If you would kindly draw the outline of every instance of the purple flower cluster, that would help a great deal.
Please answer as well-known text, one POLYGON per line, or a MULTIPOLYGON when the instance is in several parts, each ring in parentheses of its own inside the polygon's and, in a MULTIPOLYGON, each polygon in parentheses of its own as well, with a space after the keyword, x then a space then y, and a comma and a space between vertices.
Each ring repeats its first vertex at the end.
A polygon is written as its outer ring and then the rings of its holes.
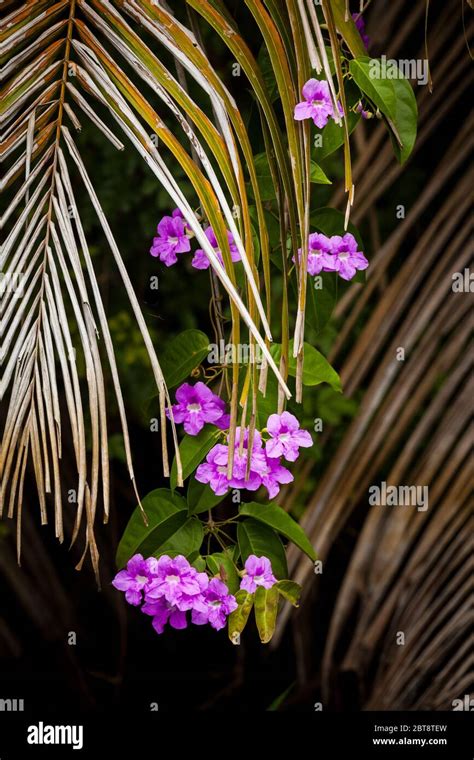
POLYGON ((224 627, 228 615, 238 607, 234 596, 229 594, 227 586, 217 578, 209 579, 208 575, 193 568, 182 554, 173 558, 163 554, 159 559, 153 558, 144 559, 141 554, 136 554, 129 561, 126 568, 118 573, 112 583, 115 588, 125 592, 126 601, 137 607, 144 600, 142 611, 146 614, 152 616, 152 624, 157 633, 162 633, 167 622, 175 629, 187 628, 187 612, 191 611, 191 622, 197 625, 209 623, 214 629, 218 630, 224 627))
MULTIPOLYGON (((172 213, 172 216, 164 216, 159 223, 157 229, 157 235, 154 239, 150 252, 152 256, 157 257, 168 267, 177 263, 177 254, 191 251, 190 237, 193 235, 180 211, 177 207, 172 213)), ((196 249, 192 261, 192 266, 197 269, 207 269, 210 265, 208 257, 203 249, 196 249)), ((219 261, 223 265, 223 256, 213 229, 209 225, 204 232, 214 250, 219 261)), ((227 232, 232 261, 236 262, 241 260, 232 232, 227 232)))
POLYGON ((267 428, 270 438, 264 445, 260 432, 255 430, 251 450, 249 452, 249 431, 245 428, 241 442, 242 432, 240 428, 236 429, 232 475, 229 479, 227 472, 229 456, 229 445, 217 444, 207 454, 206 461, 197 468, 195 477, 199 482, 208 483, 216 495, 224 495, 230 488, 245 489, 255 492, 261 485, 266 488, 271 499, 279 493, 281 484, 288 483, 294 479, 292 473, 280 464, 280 456, 289 461, 295 461, 299 454, 299 448, 312 446, 312 440, 309 432, 300 430, 298 420, 287 411, 281 415, 273 414, 268 418, 267 428))
MULTIPOLYGON (((307 264, 307 270, 309 274, 314 276, 322 272, 336 272, 345 280, 351 280, 355 275, 357 270, 365 270, 370 264, 363 253, 359 251, 357 241, 351 233, 347 233, 342 237, 337 235, 330 237, 320 233, 311 233, 308 240, 309 246, 307 264)), ((301 257, 301 248, 298 253, 301 257)))
MULTIPOLYGON (((182 384, 176 391, 176 399, 178 403, 172 406, 173 415, 175 422, 182 423, 187 434, 196 436, 202 429, 206 423, 211 423, 222 429, 229 428, 230 417, 225 411, 226 407, 225 402, 215 394, 202 382, 198 382, 193 386, 187 383, 182 384)), ((167 409, 167 416, 170 416, 167 409)))
MULTIPOLYGON (((319 128, 323 128, 327 123, 330 118, 335 118, 334 108, 327 80, 310 79, 304 85, 302 89, 302 95, 304 100, 296 105, 294 112, 294 119, 299 121, 312 118, 315 125, 319 128)), ((337 104, 340 115, 343 116, 343 110, 339 101, 337 104)))

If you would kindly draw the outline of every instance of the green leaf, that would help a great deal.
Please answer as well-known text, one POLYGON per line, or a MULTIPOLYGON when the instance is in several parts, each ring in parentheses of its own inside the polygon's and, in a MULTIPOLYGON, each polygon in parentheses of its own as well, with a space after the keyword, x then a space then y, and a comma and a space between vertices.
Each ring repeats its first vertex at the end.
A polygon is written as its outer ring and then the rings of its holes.
POLYGON ((188 555, 188 559, 191 565, 199 572, 204 572, 206 569, 206 561, 204 557, 194 552, 191 556, 188 555))
POLYGON ((271 528, 259 521, 251 519, 247 519, 238 524, 237 533, 238 543, 243 564, 249 556, 253 554, 257 556, 265 556, 269 558, 272 564, 274 575, 278 578, 286 578, 288 574, 286 555, 284 547, 277 533, 271 528))
POLYGON ((282 580, 277 582, 274 586, 282 596, 294 606, 297 607, 299 606, 299 599, 302 591, 302 587, 295 582, 288 580, 282 580))
MULTIPOLYGON (((321 161, 342 146, 344 142, 344 129, 331 119, 324 128, 315 130, 314 147, 312 151, 312 156, 321 161), (322 136, 320 140, 316 139, 318 135, 322 136)), ((350 135, 360 121, 360 114, 349 111, 347 118, 348 122, 348 129, 350 135)))
POLYGON ((416 99, 410 82, 403 78, 392 80, 396 95, 396 110, 394 122, 399 137, 402 143, 401 147, 391 131, 391 138, 395 154, 400 164, 404 163, 411 153, 416 140, 417 130, 418 112, 416 99))
POLYGON ((158 547, 171 537, 187 520, 187 505, 183 498, 167 489, 156 489, 143 498, 142 505, 148 520, 148 525, 145 526, 141 510, 137 507, 132 514, 121 539, 117 550, 116 561, 118 567, 122 568, 134 554, 141 553, 145 557, 153 555, 158 547))
POLYGON ((201 521, 195 517, 191 517, 184 522, 180 527, 164 541, 158 545, 153 553, 155 557, 164 554, 181 554, 187 557, 201 548, 204 535, 203 528, 201 521))
MULTIPOLYGON (((341 382, 338 374, 323 355, 319 351, 305 341, 304 346, 304 351, 303 384, 307 386, 314 386, 324 382, 328 383, 335 391, 341 392, 341 382)), ((289 375, 296 377, 296 360, 293 356, 293 340, 290 340, 290 347, 288 365, 288 369, 289 375)), ((274 358, 279 361, 281 353, 281 348, 280 344, 273 344, 271 348, 271 352, 274 358)))
POLYGON ((317 184, 332 184, 332 182, 326 175, 319 165, 312 161, 311 160, 310 179, 311 182, 317 184))
POLYGON ((267 381, 265 397, 259 390, 257 394, 257 428, 261 429, 261 428, 265 427, 269 416, 276 411, 278 404, 278 381, 273 373, 269 372, 267 376, 267 381))
POLYGON ((392 81, 385 76, 384 68, 381 61, 377 59, 373 59, 367 56, 350 60, 349 69, 354 80, 360 88, 380 110, 383 114, 393 119, 395 118, 396 108, 396 96, 392 81))
POLYGON ((273 102, 278 99, 278 89, 273 68, 266 45, 263 43, 258 54, 257 61, 264 81, 268 91, 270 102, 273 102))
POLYGON ((262 643, 268 643, 273 636, 275 629, 278 607, 279 593, 275 585, 268 589, 259 586, 255 593, 255 600, 254 604, 255 610, 255 617, 260 639, 262 643))
POLYGON ((201 483, 194 478, 191 478, 188 485, 187 498, 189 514, 199 514, 212 508, 224 500, 226 494, 218 496, 214 493, 208 484, 201 483))
POLYGON ((308 277, 307 282, 307 298, 306 321, 317 333, 321 332, 328 322, 331 316, 337 302, 338 284, 338 278, 331 273, 322 272, 314 277, 308 277))
MULTIPOLYGON (((276 195, 272 177, 268 160, 266 153, 260 153, 254 157, 255 168, 262 201, 270 201, 275 199, 276 195)), ((249 187, 249 196, 253 198, 253 193, 251 187, 249 187)))
MULTIPOLYGON (((217 442, 222 431, 214 426, 206 425, 200 433, 196 436, 185 435, 179 446, 183 471, 183 479, 186 479, 198 466, 202 462, 209 451, 217 442)), ((176 458, 173 462, 170 479, 170 484, 173 491, 177 487, 177 475, 176 458)))
POLYGON ((207 565, 210 571, 214 575, 219 575, 221 579, 227 586, 230 593, 234 594, 238 591, 240 584, 240 578, 233 560, 233 549, 229 549, 224 552, 215 553, 206 557, 207 565))
POLYGON ((416 99, 411 84, 391 62, 383 63, 382 61, 365 56, 351 61, 349 66, 352 77, 361 89, 378 107, 387 120, 390 131, 395 153, 400 163, 404 163, 412 151, 416 139, 418 114, 416 99))
POLYGON ((309 540, 300 525, 286 512, 280 507, 274 503, 268 504, 251 503, 247 504, 242 504, 239 511, 240 515, 250 517, 279 532, 296 545, 312 560, 316 561, 316 554, 309 540))
POLYGON ((310 219, 311 228, 315 228, 329 237, 333 235, 344 235, 346 231, 354 235, 360 247, 360 250, 364 251, 364 244, 357 227, 350 222, 344 231, 344 214, 336 209, 328 207, 322 207, 311 214, 310 219))
POLYGON ((116 433, 109 436, 108 443, 108 455, 110 460, 114 459, 123 463, 127 463, 124 441, 122 434, 116 433))
POLYGON ((240 644, 240 636, 246 625, 254 603, 254 595, 244 590, 240 590, 234 595, 239 606, 228 616, 228 635, 233 644, 240 644))
POLYGON ((196 367, 199 366, 209 353, 209 338, 201 331, 194 329, 189 329, 181 333, 167 343, 160 355, 160 365, 167 385, 169 389, 174 387, 187 378, 196 367))
MULTIPOLYGON (((314 386, 323 382, 327 383, 336 390, 342 392, 340 377, 327 360, 320 352, 308 343, 304 343, 304 364, 302 380, 304 385, 309 386, 314 386)), ((292 355, 293 346, 290 344, 290 353, 288 370, 290 375, 296 377, 296 360, 292 355)))

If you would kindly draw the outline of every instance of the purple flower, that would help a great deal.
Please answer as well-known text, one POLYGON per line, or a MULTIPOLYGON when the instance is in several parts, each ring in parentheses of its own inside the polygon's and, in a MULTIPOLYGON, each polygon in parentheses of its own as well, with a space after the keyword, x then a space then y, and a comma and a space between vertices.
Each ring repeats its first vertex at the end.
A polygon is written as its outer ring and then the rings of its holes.
POLYGON ((180 209, 179 208, 175 208, 172 212, 171 215, 173 219, 180 218, 183 222, 185 226, 186 224, 186 222, 184 217, 180 209))
POLYGON ((152 246, 150 250, 151 255, 159 258, 165 265, 169 267, 177 262, 177 254, 187 252, 191 249, 190 242, 186 234, 185 222, 178 209, 174 209, 173 216, 164 216, 159 223, 157 228, 158 236, 154 237, 152 246))
POLYGON ((262 459, 258 466, 258 473, 260 476, 262 485, 267 488, 270 499, 274 498, 280 491, 280 484, 286 484, 293 481, 294 477, 290 471, 281 465, 279 461, 268 457, 263 453, 262 459))
MULTIPOLYGON (((327 123, 330 117, 334 118, 334 110, 329 88, 328 82, 325 80, 309 79, 302 88, 302 93, 304 100, 296 105, 294 112, 294 118, 299 121, 312 118, 315 125, 320 128, 324 127, 327 123)), ((343 115, 342 106, 338 103, 339 112, 343 115)))
POLYGON ((179 208, 175 208, 172 212, 172 217, 175 218, 179 218, 182 220, 184 227, 186 235, 190 238, 194 236, 194 233, 192 229, 188 224, 180 209, 179 208))
POLYGON ((247 559, 244 565, 246 573, 241 581, 240 588, 245 590, 250 593, 254 593, 259 585, 267 589, 271 588, 277 581, 273 574, 270 560, 264 556, 258 557, 254 555, 250 555, 247 559))
POLYGON ((125 597, 128 603, 134 606, 138 606, 141 602, 143 593, 148 591, 151 583, 156 576, 157 570, 157 560, 154 558, 149 558, 145 560, 141 554, 136 554, 128 561, 126 569, 120 571, 115 577, 111 584, 120 591, 125 591, 125 597))
POLYGON ((361 101, 360 100, 356 107, 356 112, 360 113, 362 118, 366 120, 372 118, 372 113, 363 109, 363 106, 361 101))
POLYGON ((250 461, 249 477, 246 479, 248 464, 249 429, 245 428, 243 432, 243 438, 242 451, 240 454, 241 444, 242 429, 237 426, 235 437, 235 448, 233 470, 233 475, 229 485, 234 488, 245 488, 248 490, 256 490, 261 484, 261 479, 259 473, 265 456, 260 432, 256 430, 254 431, 250 461))
POLYGON ((365 32, 365 21, 360 13, 352 13, 352 19, 354 20, 356 28, 358 30, 365 48, 368 49, 371 41, 367 34, 365 32))
POLYGON ((357 270, 364 270, 369 266, 369 262, 363 253, 357 250, 358 246, 357 241, 351 233, 347 233, 342 237, 334 235, 331 239, 334 257, 334 268, 344 280, 349 280, 353 278, 357 270))
POLYGON ((208 483, 216 495, 224 495, 229 488, 246 489, 254 492, 262 485, 267 488, 271 499, 280 491, 279 484, 291 482, 293 478, 292 474, 275 459, 269 459, 263 447, 261 436, 259 432, 255 430, 250 462, 250 466, 248 470, 248 429, 245 429, 242 452, 240 452, 240 428, 236 428, 236 434, 232 478, 227 478, 227 470, 229 450, 228 445, 218 444, 210 450, 204 462, 196 470, 195 477, 199 482, 208 483))
POLYGON ((227 476, 228 446, 221 444, 216 444, 209 452, 206 457, 206 461, 198 466, 195 475, 195 479, 199 482, 204 483, 208 483, 216 495, 224 495, 229 489, 230 485, 230 481, 227 476))
MULTIPOLYGON (((178 403, 172 407, 173 414, 175 422, 184 424, 185 431, 190 435, 197 435, 202 429, 206 423, 212 423, 224 430, 229 424, 229 416, 225 412, 225 402, 211 391, 204 383, 199 382, 192 386, 187 383, 182 384, 176 391, 176 399, 178 403)), ((170 416, 167 409, 168 418, 170 416)))
POLYGON ((186 612, 171 604, 163 597, 151 602, 147 602, 142 606, 142 611, 146 614, 153 616, 152 624, 156 632, 159 634, 163 633, 164 628, 169 619, 170 626, 176 629, 183 629, 187 627, 186 612))
POLYGON ((285 411, 281 415, 275 414, 270 415, 267 422, 267 429, 271 437, 267 442, 265 446, 267 457, 272 458, 277 458, 282 456, 288 461, 293 462, 299 457, 299 447, 311 447, 313 443, 310 433, 300 429, 299 422, 295 416, 290 413, 285 411))
POLYGON ((191 609, 197 596, 207 588, 208 580, 206 573, 198 573, 181 554, 172 559, 167 555, 163 555, 158 559, 156 576, 148 588, 146 595, 146 603, 153 602, 162 598, 172 606, 181 611, 191 609))
POLYGON ((236 444, 234 456, 232 479, 227 477, 227 470, 229 450, 228 445, 216 444, 209 452, 206 457, 206 461, 197 468, 195 475, 195 479, 202 483, 208 483, 216 495, 224 495, 231 487, 256 491, 262 483, 260 474, 253 469, 255 457, 252 457, 250 472, 247 479, 247 452, 246 447, 240 455, 236 444))
POLYGON ((218 444, 209 451, 205 462, 198 466, 195 476, 199 482, 208 483, 216 495, 224 495, 229 488, 245 489, 255 491, 262 485, 267 488, 271 499, 280 491, 279 484, 291 482, 293 478, 291 473, 273 458, 268 458, 263 446, 260 433, 255 430, 250 462, 250 468, 248 468, 248 428, 244 433, 244 439, 242 452, 240 452, 240 428, 236 428, 236 435, 232 477, 228 478, 227 471, 229 449, 228 445, 218 444))
MULTIPOLYGON (((203 249, 196 249, 192 262, 192 267, 199 269, 207 269, 210 265, 207 255, 203 249)), ((218 242, 213 230, 212 227, 207 227, 205 231, 205 235, 214 249, 218 259, 223 267, 224 265, 222 254, 219 248, 218 242)), ((241 257, 235 244, 234 238, 231 232, 227 230, 227 236, 229 243, 232 262, 240 261, 241 257)))
MULTIPOLYGON (((334 270, 334 258, 332 254, 332 248, 331 241, 326 235, 319 233, 311 233, 308 239, 308 247, 307 270, 310 275, 317 275, 322 271, 328 272, 334 270)), ((298 251, 298 257, 302 255, 301 248, 298 251)), ((294 256, 292 261, 295 261, 294 256)))
POLYGON ((238 605, 233 595, 229 594, 228 588, 219 578, 214 578, 210 581, 207 589, 193 607, 192 616, 192 621, 194 624, 201 625, 208 623, 216 630, 222 629, 226 624, 227 616, 236 609, 238 605))

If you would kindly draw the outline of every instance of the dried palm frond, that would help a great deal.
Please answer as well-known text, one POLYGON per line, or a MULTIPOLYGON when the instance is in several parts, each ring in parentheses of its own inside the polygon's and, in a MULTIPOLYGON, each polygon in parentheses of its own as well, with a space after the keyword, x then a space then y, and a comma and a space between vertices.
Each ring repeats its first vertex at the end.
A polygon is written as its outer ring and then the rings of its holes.
MULTIPOLYGON (((65 428, 72 436, 78 476, 76 497, 77 515, 71 541, 77 538, 85 512, 87 546, 97 572, 97 553, 93 529, 98 498, 101 489, 105 522, 109 511, 109 476, 105 380, 100 342, 104 347, 121 419, 129 476, 135 484, 125 408, 109 329, 79 210, 84 195, 89 197, 100 222, 146 345, 159 393, 164 475, 169 475, 165 409, 169 399, 157 356, 117 244, 67 124, 68 117, 76 129, 80 123, 76 113, 81 110, 119 151, 125 147, 97 113, 94 102, 104 104, 187 218, 235 306, 234 320, 241 315, 273 365, 273 361, 254 321, 259 314, 269 338, 269 330, 255 278, 247 212, 243 215, 245 231, 237 229, 225 195, 209 160, 172 97, 190 113, 204 132, 232 190, 234 202, 245 208, 243 173, 222 96, 212 96, 222 123, 222 136, 130 28, 111 3, 57 2, 28 2, 2 19, 1 36, 4 84, 0 120, 2 134, 1 159, 9 163, 1 187, 11 195, 7 208, 2 210, 2 226, 7 230, 1 254, 2 282, 1 401, 5 411, 2 439, 0 513, 17 518, 19 559, 23 481, 27 461, 32 460, 37 481, 42 523, 47 521, 45 493, 54 492, 55 535, 63 541, 61 474, 62 438, 65 428), (228 274, 219 266, 211 246, 158 151, 148 137, 142 121, 152 125, 163 142, 175 153, 198 188, 203 207, 222 238, 223 216, 234 233, 245 266, 254 310, 253 319, 228 274), (190 138, 209 177, 208 181, 94 33, 119 46, 126 63, 137 66, 147 85, 156 89, 190 138), (87 399, 81 391, 75 351, 80 351, 86 366, 87 399), (92 450, 88 459, 84 415, 90 415, 92 450), (67 402, 68 429, 60 413, 60 396, 63 391, 67 402), (83 182, 80 199, 71 174, 73 165, 83 182), (72 335, 72 321, 81 343, 75 347, 72 335), (149 66, 139 61, 145 55, 149 66)), ((179 479, 179 453, 176 446, 179 479)))
MULTIPOLYGON (((134 148, 183 215, 208 258, 214 278, 230 297, 233 343, 239 344, 241 322, 249 332, 249 345, 258 344, 279 385, 280 403, 291 395, 287 385, 289 334, 294 315, 294 353, 297 358, 296 398, 301 401, 306 288, 306 268, 310 175, 308 127, 297 124, 292 114, 311 61, 323 65, 336 103, 336 92, 319 23, 311 3, 291 1, 286 9, 272 3, 267 7, 259 0, 245 0, 270 59, 283 109, 284 134, 260 68, 246 41, 222 4, 199 0, 187 0, 188 25, 179 20, 184 6, 144 0, 28 0, 19 8, 4 2, 0 31, 2 92, 0 161, 7 163, 1 186, 7 200, 1 214, 5 237, 0 259, 3 278, 1 364, 2 436, 0 513, 17 519, 19 559, 23 484, 28 463, 32 464, 37 482, 42 523, 49 519, 45 494, 54 495, 55 533, 60 541, 64 540, 61 468, 63 436, 71 434, 77 471, 75 542, 85 518, 86 554, 90 552, 96 572, 98 554, 93 532, 100 495, 105 522, 109 514, 109 480, 106 383, 110 373, 120 416, 129 476, 136 490, 126 415, 110 330, 81 217, 81 208, 89 202, 95 212, 143 339, 159 393, 163 472, 166 477, 170 471, 166 429, 166 407, 171 404, 157 355, 116 240, 72 133, 85 118, 120 152, 134 148), (293 256, 303 243, 304 253, 298 269, 298 307, 295 315, 288 314, 288 298, 281 318, 282 348, 279 368, 270 352, 271 290, 268 232, 249 134, 236 102, 210 61, 201 38, 200 25, 206 23, 221 37, 243 69, 258 102, 282 217, 287 216, 293 256), (194 192, 201 215, 214 229, 225 266, 221 266, 198 218, 170 168, 169 157, 181 167, 194 192), (226 231, 230 229, 244 266, 245 287, 238 289, 226 231), (254 205, 260 256, 256 258, 249 197, 254 205), (86 368, 87 392, 81 387, 76 350, 86 368), (63 396, 66 401, 67 421, 61 408, 63 396), (167 67, 171 56, 177 76, 167 67), (85 442, 90 433, 90 456, 85 442)), ((251 435, 255 425, 258 387, 265 392, 266 375, 253 372, 238 399, 239 366, 233 364, 230 443, 234 440, 239 401, 245 414, 249 408, 251 435)), ((364 51, 352 20, 346 19, 342 0, 324 6, 335 56, 341 35, 354 55, 364 51)), ((171 428, 176 455, 178 483, 183 481, 175 428, 171 412, 171 428)), ((346 188, 352 193, 350 157, 346 140, 346 188)), ((286 268, 287 242, 282 239, 282 257, 286 268)))

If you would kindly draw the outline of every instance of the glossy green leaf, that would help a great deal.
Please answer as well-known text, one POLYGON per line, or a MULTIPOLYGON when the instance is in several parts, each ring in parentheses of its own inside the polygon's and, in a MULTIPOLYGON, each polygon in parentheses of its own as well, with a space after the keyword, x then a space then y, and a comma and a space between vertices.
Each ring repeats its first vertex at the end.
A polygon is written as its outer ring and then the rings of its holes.
POLYGON ((143 498, 142 505, 147 517, 148 525, 145 525, 141 511, 138 506, 133 512, 123 534, 117 550, 116 561, 118 567, 122 568, 134 554, 139 553, 146 557, 154 554, 157 548, 170 538, 177 531, 183 526, 187 518, 187 505, 183 498, 167 489, 156 489, 143 498))
POLYGON ((213 575, 219 575, 221 579, 227 586, 230 593, 235 594, 238 590, 240 586, 240 578, 233 560, 233 550, 226 550, 228 551, 214 553, 206 558, 208 568, 213 575))
MULTIPOLYGON (((193 473, 201 462, 203 461, 210 450, 218 441, 220 435, 222 435, 222 431, 214 426, 206 425, 200 433, 196 436, 185 435, 179 446, 183 472, 183 480, 193 473)), ((176 460, 174 460, 172 467, 170 479, 171 488, 175 490, 177 483, 177 473, 176 460)))
MULTIPOLYGON (((314 228, 328 236, 337 235, 345 235, 344 224, 344 214, 336 209, 328 207, 322 207, 311 214, 310 219, 311 230, 314 228)), ((354 235, 362 251, 364 251, 364 243, 356 226, 349 221, 346 231, 354 235)))
POLYGON ((391 136, 393 148, 398 161, 402 164, 405 162, 411 153, 416 140, 418 115, 417 102, 410 82, 404 79, 396 79, 392 81, 396 95, 396 110, 394 122, 399 137, 402 143, 401 147, 391 131, 391 136))
POLYGON ((275 76, 266 45, 262 45, 258 55, 257 60, 263 80, 267 88, 270 102, 274 102, 278 97, 278 88, 276 83, 275 76))
POLYGON ((275 377, 269 374, 267 377, 267 382, 265 396, 259 391, 257 395, 257 428, 261 429, 266 426, 267 420, 270 414, 274 413, 277 408, 278 402, 278 385, 275 377))
MULTIPOLYGON (((262 153, 255 156, 254 163, 262 201, 270 201, 276 199, 276 194, 268 160, 266 153, 262 153)), ((250 187, 249 190, 249 194, 252 198, 252 192, 250 187)))
POLYGON ((360 88, 380 110, 383 114, 393 119, 396 111, 396 96, 392 81, 385 76, 384 68, 378 59, 373 59, 367 56, 364 56, 350 61, 349 70, 354 80, 360 88))
POLYGON ((239 511, 239 515, 251 517, 269 527, 279 532, 296 545, 312 560, 316 561, 316 554, 309 540, 300 525, 286 512, 280 507, 272 503, 268 504, 250 503, 248 504, 242 504, 239 511))
POLYGON ((160 365, 167 384, 168 388, 172 388, 176 386, 187 378, 195 368, 199 366, 209 353, 209 337, 199 330, 191 329, 181 333, 166 343, 164 348, 160 355, 160 365))
POLYGON ((282 580, 277 582, 274 586, 282 596, 294 606, 297 607, 299 606, 299 599, 301 595, 302 589, 300 585, 295 582, 288 580, 282 580))
POLYGON ((285 549, 278 535, 272 528, 260 521, 252 519, 248 519, 238 523, 237 533, 238 543, 243 564, 250 555, 263 556, 268 557, 271 561, 274 574, 277 578, 284 578, 288 576, 288 570, 285 549))
POLYGON ((157 546, 154 552, 154 556, 158 556, 162 554, 181 554, 187 557, 194 552, 198 551, 201 547, 204 535, 203 528, 201 521, 195 517, 190 517, 180 527, 165 540, 157 546))
POLYGON ((192 555, 188 555, 188 559, 191 565, 199 572, 204 572, 206 569, 206 559, 195 551, 192 555))
MULTIPOLYGON (((321 129, 315 129, 314 147, 312 153, 313 157, 315 157, 316 161, 321 161, 342 146, 344 142, 344 132, 343 128, 331 119, 330 119, 325 127, 321 129)), ((348 128, 350 135, 360 121, 360 115, 349 110, 348 117, 348 128)))
POLYGON ((389 62, 384 62, 364 56, 351 61, 349 67, 351 75, 360 88, 378 107, 387 120, 397 158, 403 164, 411 153, 416 138, 418 114, 416 100, 411 83, 389 62))
POLYGON ((254 605, 256 623, 260 638, 262 643, 268 643, 274 635, 275 628, 278 609, 279 593, 275 585, 268 589, 261 586, 256 589, 254 605))
POLYGON ((246 625, 254 603, 254 595, 244 590, 239 590, 235 595, 238 606, 236 610, 229 615, 228 620, 228 634, 232 643, 236 645, 240 643, 240 636, 246 625))
MULTIPOLYGON (((324 382, 329 384, 335 391, 342 391, 340 378, 338 374, 323 355, 319 351, 305 341, 304 346, 304 363, 302 381, 305 386, 314 386, 324 382)), ((288 371, 290 376, 296 377, 296 359, 292 356, 293 340, 290 340, 290 352, 288 364, 288 371)), ((279 360, 281 353, 281 346, 278 344, 273 344, 271 351, 275 359, 279 360)))
POLYGON ((317 184, 332 184, 332 182, 326 175, 319 165, 312 161, 311 160, 310 179, 311 182, 317 184))
POLYGON ((187 498, 189 514, 198 514, 207 511, 222 502, 225 497, 225 494, 219 496, 215 494, 209 486, 209 485, 201 483, 194 478, 191 478, 188 485, 187 498))
MULTIPOLYGON (((304 345, 304 353, 303 384, 307 386, 314 386, 319 384, 325 382, 338 391, 342 391, 340 378, 338 374, 323 355, 315 348, 305 342, 304 345)), ((289 374, 296 377, 296 360, 290 352, 289 363, 289 374)), ((290 345, 290 350, 292 353, 292 345, 290 345)))
POLYGON ((314 277, 308 277, 307 288, 306 322, 317 332, 321 332, 328 322, 332 314, 337 302, 338 290, 338 278, 332 273, 322 272, 314 277))

